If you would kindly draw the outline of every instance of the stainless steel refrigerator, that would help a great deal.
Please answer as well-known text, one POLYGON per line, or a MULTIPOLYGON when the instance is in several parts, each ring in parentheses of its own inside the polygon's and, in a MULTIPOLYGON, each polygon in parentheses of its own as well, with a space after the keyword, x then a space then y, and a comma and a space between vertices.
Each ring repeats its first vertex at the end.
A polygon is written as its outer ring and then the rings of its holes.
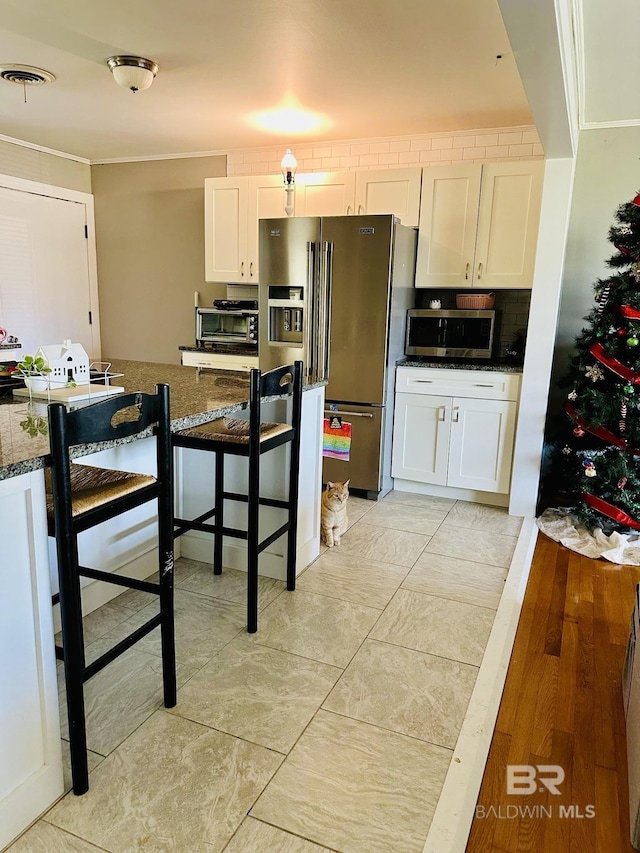
POLYGON ((412 307, 417 230, 402 226, 392 215, 328 217, 299 217, 261 220, 259 252, 259 362, 263 371, 302 358, 309 383, 327 379, 323 468, 323 482, 349 480, 351 489, 372 499, 387 493, 392 487, 390 469, 395 363, 403 355, 407 308, 412 307))

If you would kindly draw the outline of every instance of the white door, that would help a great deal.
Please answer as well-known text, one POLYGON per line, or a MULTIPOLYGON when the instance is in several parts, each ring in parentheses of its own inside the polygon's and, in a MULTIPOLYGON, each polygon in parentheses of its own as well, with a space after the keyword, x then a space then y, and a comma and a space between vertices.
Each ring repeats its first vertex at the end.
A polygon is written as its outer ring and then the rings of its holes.
POLYGON ((451 420, 451 434, 447 485, 497 493, 508 493, 509 489, 517 406, 516 402, 468 398, 454 398, 451 420))
POLYGON ((0 325, 20 340, 23 354, 33 354, 39 346, 60 343, 67 339, 80 343, 91 357, 100 358, 97 304, 92 306, 87 231, 87 209, 86 204, 0 187, 0 325))
POLYGON ((2 590, 0 601, 0 793, 0 850, 7 845, 63 793, 62 765, 52 610, 47 551, 47 532, 43 472, 36 471, 0 481, 0 513, 5 520, 0 571, 2 590))
POLYGON ((249 265, 247 255, 247 209, 248 177, 238 177, 236 178, 213 178, 205 180, 205 280, 209 282, 248 283, 249 265))
POLYGON ((538 231, 544 168, 543 161, 523 161, 517 162, 484 164, 483 170, 474 272, 474 286, 485 289, 506 288, 530 288, 532 284, 538 231))
POLYGON ((415 285, 419 287, 470 287, 472 283, 482 168, 479 163, 459 166, 424 167, 423 174, 415 285))
POLYGON ((355 182, 355 172, 317 172, 297 175, 295 179, 295 216, 326 216, 349 215, 354 214, 355 182))
POLYGON ((281 218, 286 216, 285 208, 286 200, 285 186, 281 174, 249 178, 248 185, 248 209, 247 218, 248 226, 247 249, 248 268, 246 272, 246 283, 255 285, 259 280, 259 259, 258 254, 259 232, 258 223, 260 218, 281 218))
POLYGON ((420 196, 422 177, 422 167, 411 167, 413 168, 361 171, 356 173, 355 202, 355 214, 393 214, 400 218, 402 224, 411 227, 418 227, 420 212, 420 196))
POLYGON ((447 466, 450 424, 451 398, 432 395, 425 395, 398 393, 395 398, 392 462, 392 477, 442 485, 447 483, 447 466))

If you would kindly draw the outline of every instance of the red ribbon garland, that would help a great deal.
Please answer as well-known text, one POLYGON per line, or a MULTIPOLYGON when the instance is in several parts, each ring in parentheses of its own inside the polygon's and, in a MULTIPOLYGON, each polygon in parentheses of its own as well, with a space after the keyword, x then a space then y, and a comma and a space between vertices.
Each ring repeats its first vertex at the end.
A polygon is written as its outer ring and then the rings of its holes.
POLYGON ((577 414, 575 408, 570 401, 566 401, 565 406, 565 412, 571 417, 579 427, 603 440, 608 444, 613 445, 634 455, 640 455, 640 450, 628 447, 627 442, 625 438, 619 437, 603 426, 593 426, 577 414))
POLYGON ((582 500, 598 512, 631 528, 636 530, 640 530, 640 523, 635 520, 625 512, 619 509, 613 505, 589 493, 581 493, 582 500))
POLYGON ((634 384, 640 384, 640 375, 616 359, 607 355, 601 343, 594 343, 590 348, 589 352, 601 363, 617 375, 634 384))
POLYGON ((626 256, 636 260, 636 256, 628 249, 624 247, 614 244, 615 248, 621 253, 626 256))
POLYGON ((624 317, 628 319, 640 319, 640 310, 635 309, 628 305, 620 305, 618 308, 619 313, 624 317))

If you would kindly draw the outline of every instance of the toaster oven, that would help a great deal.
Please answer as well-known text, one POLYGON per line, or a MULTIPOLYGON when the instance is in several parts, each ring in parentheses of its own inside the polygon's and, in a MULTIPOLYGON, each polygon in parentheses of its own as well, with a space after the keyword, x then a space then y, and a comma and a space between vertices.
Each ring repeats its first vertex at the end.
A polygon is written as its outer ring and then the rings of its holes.
POLYGON ((241 346, 258 351, 258 311, 252 308, 234 307, 217 307, 214 302, 214 308, 196 308, 196 346, 215 345, 231 345, 235 347, 241 346))

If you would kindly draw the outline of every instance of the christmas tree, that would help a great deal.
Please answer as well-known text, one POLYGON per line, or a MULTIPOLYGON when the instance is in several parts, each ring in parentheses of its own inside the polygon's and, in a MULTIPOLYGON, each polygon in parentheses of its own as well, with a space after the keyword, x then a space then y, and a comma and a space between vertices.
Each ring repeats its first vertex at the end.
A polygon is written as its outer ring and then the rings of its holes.
POLYGON ((595 282, 595 307, 585 319, 589 324, 576 339, 576 354, 572 360, 566 383, 570 389, 565 405, 571 426, 569 438, 559 444, 559 466, 569 490, 579 498, 573 514, 590 530, 600 526, 605 532, 640 530, 640 191, 632 201, 619 206, 608 236, 616 251, 607 262, 612 274, 595 282))

